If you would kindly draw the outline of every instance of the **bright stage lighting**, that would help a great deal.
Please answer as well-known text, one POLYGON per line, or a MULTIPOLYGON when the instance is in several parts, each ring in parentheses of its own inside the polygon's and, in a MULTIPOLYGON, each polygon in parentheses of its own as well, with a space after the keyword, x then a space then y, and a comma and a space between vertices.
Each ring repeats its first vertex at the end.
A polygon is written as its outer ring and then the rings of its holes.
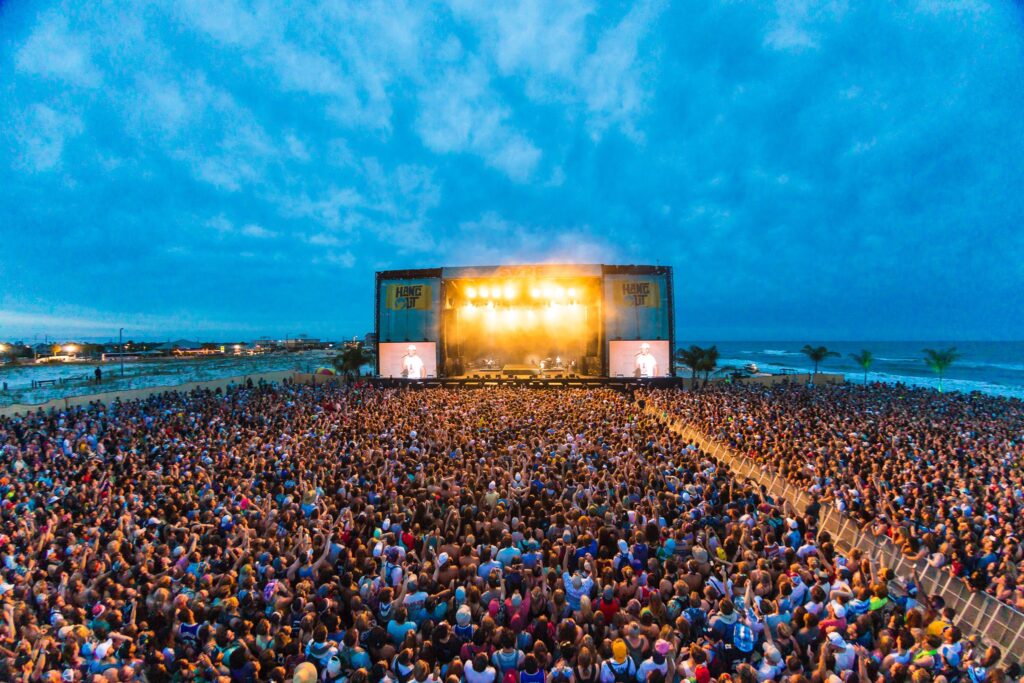
POLYGON ((490 289, 486 286, 481 286, 479 289, 479 293, 481 297, 486 298, 490 298, 490 289))
POLYGON ((506 284, 503 289, 503 294, 505 299, 511 299, 515 298, 516 294, 515 288, 510 284, 506 284))
POLYGON ((537 299, 541 297, 541 291, 538 287, 535 287, 531 288, 530 293, 531 298, 537 299))
POLYGON ((477 291, 474 287, 470 286, 466 288, 466 297, 469 299, 475 299, 477 295, 477 291))

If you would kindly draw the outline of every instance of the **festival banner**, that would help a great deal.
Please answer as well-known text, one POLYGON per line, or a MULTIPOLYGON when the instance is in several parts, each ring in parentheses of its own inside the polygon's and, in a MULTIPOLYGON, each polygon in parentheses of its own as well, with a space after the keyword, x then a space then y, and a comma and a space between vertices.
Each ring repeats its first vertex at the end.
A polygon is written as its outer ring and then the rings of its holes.
POLYGON ((627 308, 640 307, 659 308, 661 302, 659 285, 656 280, 646 279, 630 279, 628 280, 615 280, 613 286, 613 295, 615 304, 620 307, 627 308))
POLYGON ((423 284, 388 284, 386 288, 386 307, 391 310, 430 310, 432 306, 431 286, 423 284))

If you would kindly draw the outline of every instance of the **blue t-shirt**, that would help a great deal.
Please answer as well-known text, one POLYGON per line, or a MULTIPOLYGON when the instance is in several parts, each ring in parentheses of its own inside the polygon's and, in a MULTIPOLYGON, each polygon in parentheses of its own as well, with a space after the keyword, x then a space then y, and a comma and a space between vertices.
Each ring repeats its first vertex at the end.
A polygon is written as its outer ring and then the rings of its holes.
POLYGON ((391 620, 388 624, 386 629, 389 637, 395 645, 401 645, 409 632, 415 632, 417 629, 416 623, 409 621, 400 624, 397 620, 391 620))

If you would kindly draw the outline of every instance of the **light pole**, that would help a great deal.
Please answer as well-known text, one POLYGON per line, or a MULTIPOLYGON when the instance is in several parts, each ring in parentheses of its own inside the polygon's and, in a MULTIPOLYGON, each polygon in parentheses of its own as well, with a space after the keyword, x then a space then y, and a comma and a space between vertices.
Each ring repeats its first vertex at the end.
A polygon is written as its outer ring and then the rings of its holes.
POLYGON ((123 327, 119 329, 119 333, 120 357, 120 372, 122 379, 124 376, 124 350, 125 352, 123 341, 123 327))

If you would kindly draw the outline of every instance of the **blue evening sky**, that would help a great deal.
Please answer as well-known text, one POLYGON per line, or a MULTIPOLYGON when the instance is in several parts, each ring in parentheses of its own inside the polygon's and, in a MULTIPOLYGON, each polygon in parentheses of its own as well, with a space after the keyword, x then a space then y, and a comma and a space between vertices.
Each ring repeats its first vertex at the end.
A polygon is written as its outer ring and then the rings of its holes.
POLYGON ((39 334, 113 336, 122 325, 138 338, 361 334, 372 327, 373 271, 392 268, 547 261, 662 263, 676 268, 679 339, 1022 339, 1024 333, 1024 9, 1012 0, 597 2, 567 0, 512 3, 457 0, 449 3, 160 0, 109 2, 0 1, 0 339, 39 334))

